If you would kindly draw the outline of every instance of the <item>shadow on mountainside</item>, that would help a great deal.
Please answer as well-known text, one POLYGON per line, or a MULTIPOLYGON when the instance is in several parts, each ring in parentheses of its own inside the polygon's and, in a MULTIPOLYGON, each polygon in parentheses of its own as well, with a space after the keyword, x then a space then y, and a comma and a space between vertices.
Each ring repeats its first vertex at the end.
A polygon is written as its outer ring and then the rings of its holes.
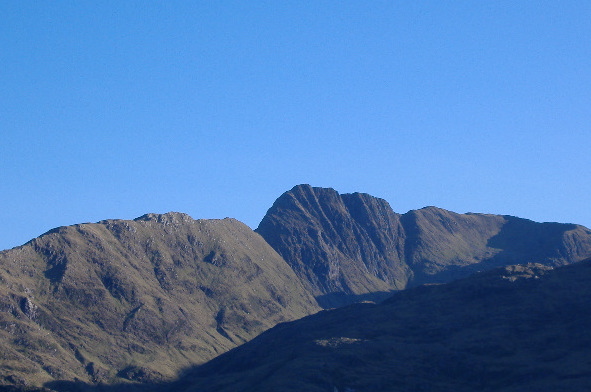
POLYGON ((360 294, 356 294, 340 292, 330 293, 314 297, 318 303, 323 309, 327 309, 340 307, 355 303, 364 302, 373 302, 378 303, 388 298, 397 291, 393 290, 391 291, 384 291, 360 294))
POLYGON ((566 258, 570 255, 564 254, 564 248, 563 239, 565 234, 580 227, 574 224, 570 224, 549 222, 534 224, 529 220, 506 215, 507 222, 496 236, 490 238, 487 245, 492 248, 503 249, 492 259, 497 260, 497 264, 503 264, 507 265, 531 262, 540 262, 544 263, 553 259, 566 258), (530 257, 527 261, 524 257, 530 257))
POLYGON ((444 269, 435 274, 426 276, 419 273, 415 275, 416 281, 410 284, 408 288, 419 286, 426 283, 445 283, 464 278, 476 273, 510 265, 533 263, 538 263, 554 267, 569 264, 589 257, 588 253, 577 254, 577 250, 584 248, 580 242, 586 242, 580 235, 587 228, 574 224, 570 224, 549 222, 539 223, 526 219, 505 215, 506 222, 497 234, 487 240, 486 247, 498 250, 497 253, 476 263, 464 265, 446 265, 444 269), (573 250, 569 251, 565 245, 565 237, 568 232, 572 232, 573 250))
POLYGON ((167 390, 166 383, 148 383, 130 384, 126 383, 109 385, 99 384, 94 385, 79 381, 54 381, 44 384, 44 388, 35 389, 30 391, 39 392, 47 392, 51 391, 64 392, 158 392, 167 390))
POLYGON ((428 285, 399 292, 380 304, 356 304, 338 309, 320 312, 293 322, 279 324, 251 341, 219 356, 204 364, 186 369, 176 381, 105 386, 65 381, 49 382, 45 386, 59 392, 154 392, 177 391, 191 392, 250 391, 264 392, 285 391, 347 391, 438 390, 468 392, 476 390, 501 391, 533 390, 547 392, 574 390, 591 390, 591 372, 589 367, 591 315, 588 311, 591 297, 591 258, 581 262, 555 269, 538 264, 504 267, 443 285, 428 285))

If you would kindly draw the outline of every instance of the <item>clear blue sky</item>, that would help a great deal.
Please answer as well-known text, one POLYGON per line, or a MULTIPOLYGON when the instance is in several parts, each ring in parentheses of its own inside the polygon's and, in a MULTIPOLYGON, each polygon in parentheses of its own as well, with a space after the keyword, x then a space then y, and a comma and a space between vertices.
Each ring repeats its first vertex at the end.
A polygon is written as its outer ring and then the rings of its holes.
POLYGON ((359 191, 387 199, 397 213, 432 205, 455 211, 509 214, 540 221, 575 222, 591 227, 591 35, 591 1, 268 1, 0 1, 0 249, 17 246, 57 226, 115 218, 131 219, 148 212, 182 211, 196 218, 235 217, 254 228, 279 194, 300 183, 334 188, 343 193, 359 191))

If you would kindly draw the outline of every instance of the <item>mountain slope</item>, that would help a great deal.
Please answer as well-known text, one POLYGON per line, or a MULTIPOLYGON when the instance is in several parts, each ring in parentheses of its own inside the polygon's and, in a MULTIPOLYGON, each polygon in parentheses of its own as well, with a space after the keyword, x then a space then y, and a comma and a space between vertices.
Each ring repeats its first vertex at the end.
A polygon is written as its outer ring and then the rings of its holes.
POLYGON ((323 312, 289 323, 278 325, 250 342, 229 352, 190 372, 168 389, 182 392, 235 391, 406 391, 560 391, 587 390, 591 388, 591 337, 588 332, 591 327, 589 308, 591 301, 591 260, 553 269, 539 264, 505 267, 482 273, 447 284, 424 286, 396 293, 392 298, 378 305, 363 303, 323 312))
POLYGON ((479 270, 526 262, 537 262, 552 266, 568 264, 591 256, 591 231, 585 227, 571 224, 539 223, 509 216, 482 214, 459 214, 434 207, 428 207, 403 214, 396 214, 385 200, 359 193, 341 195, 333 189, 299 185, 280 196, 269 210, 256 230, 290 265, 323 307, 334 307, 364 299, 379 299, 391 291, 426 283, 445 282, 466 276, 479 270))
POLYGON ((316 302, 305 290, 291 269, 262 238, 245 225, 233 219, 215 220, 194 220, 185 214, 170 213, 162 215, 149 214, 132 221, 112 220, 55 229, 20 247, 0 253, 0 384, 39 384, 55 380, 80 380, 88 382, 143 381, 168 379, 184 367, 207 360, 254 337, 276 323, 299 318, 317 311, 316 302))

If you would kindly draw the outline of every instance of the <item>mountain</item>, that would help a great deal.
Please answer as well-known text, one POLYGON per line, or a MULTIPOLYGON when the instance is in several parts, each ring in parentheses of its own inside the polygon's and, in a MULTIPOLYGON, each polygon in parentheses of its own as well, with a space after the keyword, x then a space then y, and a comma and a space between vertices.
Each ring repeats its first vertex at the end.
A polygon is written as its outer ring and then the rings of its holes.
POLYGON ((492 391, 514 392, 526 390, 535 391, 582 391, 591 389, 591 314, 588 307, 591 302, 591 259, 585 261, 553 269, 540 263, 499 268, 446 284, 427 285, 398 292, 381 304, 361 303, 318 313, 293 322, 278 325, 251 341, 185 374, 182 379, 162 390, 186 392, 265 391, 351 392, 372 391, 492 391))
POLYGON ((0 385, 38 385, 57 380, 77 380, 89 383, 107 383, 133 381, 154 382, 174 378, 181 369, 210 359, 253 338, 277 323, 300 318, 319 310, 316 302, 282 258, 258 235, 245 225, 233 219, 213 220, 194 220, 186 214, 170 213, 162 215, 149 214, 132 221, 114 220, 56 228, 20 247, 0 252, 0 385))
POLYGON ((431 206, 401 214, 394 212, 386 201, 363 193, 341 194, 332 189, 298 185, 277 199, 255 232, 235 219, 195 220, 182 213, 148 214, 132 221, 114 220, 56 228, 18 248, 0 252, 0 390, 28 390, 43 385, 56 391, 82 391, 229 390, 372 390, 394 390, 394 375, 411 390, 426 390, 429 371, 437 373, 432 385, 452 386, 454 374, 474 390, 499 390, 490 380, 510 374, 506 385, 513 385, 518 377, 532 378, 547 370, 539 361, 548 361, 560 380, 571 378, 572 384, 587 378, 583 370, 570 374, 565 367, 581 368, 575 361, 588 362, 573 342, 556 331, 561 327, 583 343, 577 313, 582 305, 577 300, 588 295, 582 282, 588 271, 583 267, 557 268, 591 256, 591 230, 575 224, 540 223, 509 216, 482 214, 459 214, 431 206), (367 300, 377 302, 395 295, 381 304, 360 303, 332 312, 322 312, 293 324, 285 323, 330 308, 367 300), (273 330, 223 356, 218 356, 245 343, 278 324, 273 330), (180 374, 187 374, 177 384, 169 382, 180 374), (192 372, 186 368, 212 361, 192 372), (521 263, 536 263, 523 267, 509 267, 521 263), (560 352, 560 344, 571 350, 567 353, 560 352), (493 272, 470 275, 500 267, 493 272), (545 344, 550 350, 533 348, 545 344))
POLYGON ((468 276, 475 272, 501 266, 532 262, 553 266, 565 265, 591 256, 591 231, 583 226, 573 224, 539 223, 510 216, 483 214, 460 214, 434 207, 428 207, 403 214, 395 213, 385 200, 361 193, 341 194, 332 189, 298 185, 278 198, 265 216, 256 230, 289 264, 322 306, 328 308, 368 299, 383 299, 393 291, 428 283, 441 283, 468 276))

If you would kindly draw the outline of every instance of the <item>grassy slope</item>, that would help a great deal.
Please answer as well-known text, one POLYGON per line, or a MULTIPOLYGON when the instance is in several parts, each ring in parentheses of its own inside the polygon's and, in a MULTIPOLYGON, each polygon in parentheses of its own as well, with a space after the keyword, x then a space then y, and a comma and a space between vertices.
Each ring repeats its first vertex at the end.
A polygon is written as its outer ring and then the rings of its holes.
POLYGON ((111 382, 126 379, 141 381, 159 380, 173 377, 184 367, 205 361, 256 336, 276 323, 299 318, 317 311, 316 302, 304 289, 290 268, 257 234, 236 220, 195 220, 184 214, 170 213, 163 215, 147 215, 134 221, 115 220, 58 228, 20 247, 0 253, 0 384, 24 381, 38 385, 48 381, 78 379, 89 382, 111 382))

